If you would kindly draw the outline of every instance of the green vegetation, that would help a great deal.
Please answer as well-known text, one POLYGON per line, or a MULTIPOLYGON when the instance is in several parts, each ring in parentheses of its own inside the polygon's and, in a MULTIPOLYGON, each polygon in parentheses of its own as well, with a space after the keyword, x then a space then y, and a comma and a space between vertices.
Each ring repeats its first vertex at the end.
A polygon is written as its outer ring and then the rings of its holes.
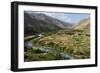
MULTIPOLYGON (((26 46, 25 49, 26 49, 24 57, 25 57, 25 61, 37 61, 52 60, 59 60, 68 59, 60 54, 63 53, 64 55, 68 55, 74 58, 71 59, 86 59, 90 58, 90 36, 89 32, 88 32, 84 30, 75 30, 69 29, 71 30, 62 30, 47 32, 43 32, 41 37, 37 36, 34 38, 28 41, 31 42, 33 46, 30 48, 28 49, 26 46)), ((30 37, 31 38, 36 35, 32 35, 32 36, 25 37, 25 39, 30 37)), ((67 58, 70 59, 72 58, 67 58)))

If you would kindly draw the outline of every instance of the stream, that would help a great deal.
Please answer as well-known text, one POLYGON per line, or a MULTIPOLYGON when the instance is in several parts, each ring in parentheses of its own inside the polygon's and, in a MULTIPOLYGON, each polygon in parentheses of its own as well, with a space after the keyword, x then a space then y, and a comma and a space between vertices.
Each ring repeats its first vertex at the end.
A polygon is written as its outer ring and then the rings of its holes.
MULTIPOLYGON (((41 51, 42 52, 46 53, 50 53, 56 56, 57 55, 61 56, 63 58, 68 60, 69 59, 74 59, 74 57, 70 55, 63 52, 59 52, 56 50, 50 47, 46 47, 42 46, 44 47, 40 46, 42 47, 37 47, 32 44, 32 41, 26 41, 25 40, 24 45, 27 49, 33 48, 32 49, 41 51)), ((43 35, 41 34, 39 34, 38 37, 39 38, 43 35)))

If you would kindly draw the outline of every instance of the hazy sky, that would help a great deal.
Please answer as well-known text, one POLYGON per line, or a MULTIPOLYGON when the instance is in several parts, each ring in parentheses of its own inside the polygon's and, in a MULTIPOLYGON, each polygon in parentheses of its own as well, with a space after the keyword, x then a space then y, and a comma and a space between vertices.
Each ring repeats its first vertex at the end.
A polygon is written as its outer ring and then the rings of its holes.
MULTIPOLYGON (((42 13, 52 17, 60 20, 65 22, 74 23, 76 24, 77 23, 83 19, 91 17, 90 16, 90 14, 84 13, 63 13, 49 12, 34 12, 37 13, 42 13)), ((32 13, 34 13, 33 11, 32 13)))
POLYGON ((91 17, 90 16, 90 14, 82 13, 45 13, 47 12, 43 13, 49 16, 53 17, 65 22, 73 23, 77 23, 81 21, 83 19, 91 17))

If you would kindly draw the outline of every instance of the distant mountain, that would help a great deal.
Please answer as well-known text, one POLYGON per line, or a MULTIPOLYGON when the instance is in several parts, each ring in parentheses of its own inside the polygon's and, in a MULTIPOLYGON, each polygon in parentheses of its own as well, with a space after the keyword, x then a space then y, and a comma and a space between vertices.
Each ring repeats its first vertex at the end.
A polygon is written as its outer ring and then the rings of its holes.
POLYGON ((51 31, 61 29, 68 27, 71 27, 72 25, 73 24, 63 22, 59 20, 49 16, 45 14, 39 13, 32 13, 24 12, 24 34, 27 35, 39 33, 46 31, 51 31))
POLYGON ((75 29, 90 29, 90 18, 86 18, 88 19, 84 19, 79 22, 78 25, 74 26, 75 29))

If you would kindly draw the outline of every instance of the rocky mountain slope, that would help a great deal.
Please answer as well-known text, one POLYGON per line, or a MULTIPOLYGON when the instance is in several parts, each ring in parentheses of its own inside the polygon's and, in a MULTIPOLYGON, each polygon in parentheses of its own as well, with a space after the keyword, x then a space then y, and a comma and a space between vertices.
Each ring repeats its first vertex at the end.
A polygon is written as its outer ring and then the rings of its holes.
POLYGON ((80 30, 84 29, 88 29, 89 31, 90 27, 90 18, 86 18, 88 19, 81 20, 78 25, 75 26, 75 29, 82 29, 80 30))
POLYGON ((31 34, 40 33, 46 31, 51 31, 61 29, 72 26, 72 24, 63 22, 59 20, 49 16, 45 14, 39 13, 32 13, 24 12, 24 31, 27 36, 27 34, 31 34))

